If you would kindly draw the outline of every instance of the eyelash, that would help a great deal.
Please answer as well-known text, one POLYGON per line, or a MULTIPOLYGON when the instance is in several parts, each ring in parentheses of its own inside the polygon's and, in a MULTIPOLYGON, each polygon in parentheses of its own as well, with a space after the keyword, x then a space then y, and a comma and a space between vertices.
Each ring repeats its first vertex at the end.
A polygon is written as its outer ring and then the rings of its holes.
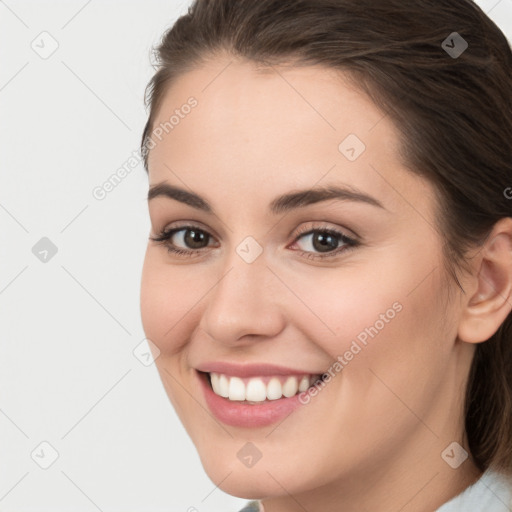
MULTIPOLYGON (((334 229, 321 227, 322 228, 299 228, 295 236, 293 243, 294 244, 301 238, 307 235, 319 232, 323 234, 332 235, 345 245, 323 255, 319 256, 320 253, 313 253, 301 250, 296 251, 310 259, 323 260, 329 258, 333 258, 343 252, 351 250, 360 245, 360 242, 353 238, 349 237, 343 233, 334 229)), ((156 237, 150 237, 150 240, 161 244, 165 246, 169 253, 186 257, 191 257, 198 253, 202 252, 204 248, 200 249, 194 249, 186 250, 178 248, 169 242, 172 236, 180 231, 195 230, 205 234, 209 237, 212 237, 207 231, 195 225, 185 225, 161 231, 156 237)))

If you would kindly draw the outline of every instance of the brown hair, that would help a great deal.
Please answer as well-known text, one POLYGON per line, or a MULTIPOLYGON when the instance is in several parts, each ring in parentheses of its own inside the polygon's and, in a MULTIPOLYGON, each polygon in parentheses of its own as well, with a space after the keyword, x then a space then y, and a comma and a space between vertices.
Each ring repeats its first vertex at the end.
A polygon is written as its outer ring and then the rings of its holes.
MULTIPOLYGON (((147 171, 148 145, 154 121, 165 94, 175 78, 223 51, 267 66, 290 63, 297 65, 318 64, 344 72, 394 121, 401 137, 400 154, 406 167, 431 181, 439 195, 436 227, 443 237, 446 268, 460 287, 455 270, 457 265, 466 266, 467 249, 482 244, 499 218, 512 216, 512 203, 504 192, 512 183, 512 52, 508 41, 493 21, 472 0, 196 0, 163 36, 156 52, 158 69, 146 88, 145 101, 151 112, 143 132, 141 149, 147 171), (453 32, 457 32, 469 46, 461 55, 450 55, 448 49, 455 46, 453 32)), ((489 340, 476 346, 465 396, 465 424, 471 456, 481 472, 490 467, 512 474, 512 313, 489 340)))

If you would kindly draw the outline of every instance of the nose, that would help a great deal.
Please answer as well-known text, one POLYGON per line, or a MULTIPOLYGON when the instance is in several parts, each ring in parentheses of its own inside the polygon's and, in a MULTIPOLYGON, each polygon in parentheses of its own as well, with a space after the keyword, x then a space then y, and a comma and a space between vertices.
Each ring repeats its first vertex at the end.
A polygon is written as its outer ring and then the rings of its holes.
POLYGON ((285 288, 268 266, 263 253, 256 260, 248 263, 234 251, 231 256, 225 263, 214 286, 205 298, 206 304, 200 322, 200 327, 216 342, 225 344, 238 345, 278 336, 285 324, 284 312, 285 288))

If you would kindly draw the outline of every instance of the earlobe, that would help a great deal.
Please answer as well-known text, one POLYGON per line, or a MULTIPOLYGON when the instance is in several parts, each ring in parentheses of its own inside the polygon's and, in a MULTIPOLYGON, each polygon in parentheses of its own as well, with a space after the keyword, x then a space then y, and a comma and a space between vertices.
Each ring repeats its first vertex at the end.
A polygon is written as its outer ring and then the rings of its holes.
POLYGON ((473 292, 467 301, 459 323, 458 336, 460 340, 470 343, 479 343, 488 340, 498 329, 512 310, 512 218, 506 217, 497 222, 475 259, 475 273, 473 277, 473 292))

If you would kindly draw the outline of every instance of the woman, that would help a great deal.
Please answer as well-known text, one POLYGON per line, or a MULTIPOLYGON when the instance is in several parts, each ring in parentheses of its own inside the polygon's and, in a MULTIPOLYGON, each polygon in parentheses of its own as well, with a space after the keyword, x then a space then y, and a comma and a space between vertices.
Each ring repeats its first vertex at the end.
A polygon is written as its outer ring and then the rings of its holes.
POLYGON ((141 315, 146 335, 159 351, 157 366, 168 396, 195 445, 207 474, 224 492, 250 500, 244 511, 431 512, 512 510, 512 78, 512 54, 508 42, 496 25, 470 0, 410 0, 198 0, 164 35, 158 50, 158 69, 147 89, 150 114, 141 140, 150 184, 148 199, 151 227, 141 284, 141 315))

